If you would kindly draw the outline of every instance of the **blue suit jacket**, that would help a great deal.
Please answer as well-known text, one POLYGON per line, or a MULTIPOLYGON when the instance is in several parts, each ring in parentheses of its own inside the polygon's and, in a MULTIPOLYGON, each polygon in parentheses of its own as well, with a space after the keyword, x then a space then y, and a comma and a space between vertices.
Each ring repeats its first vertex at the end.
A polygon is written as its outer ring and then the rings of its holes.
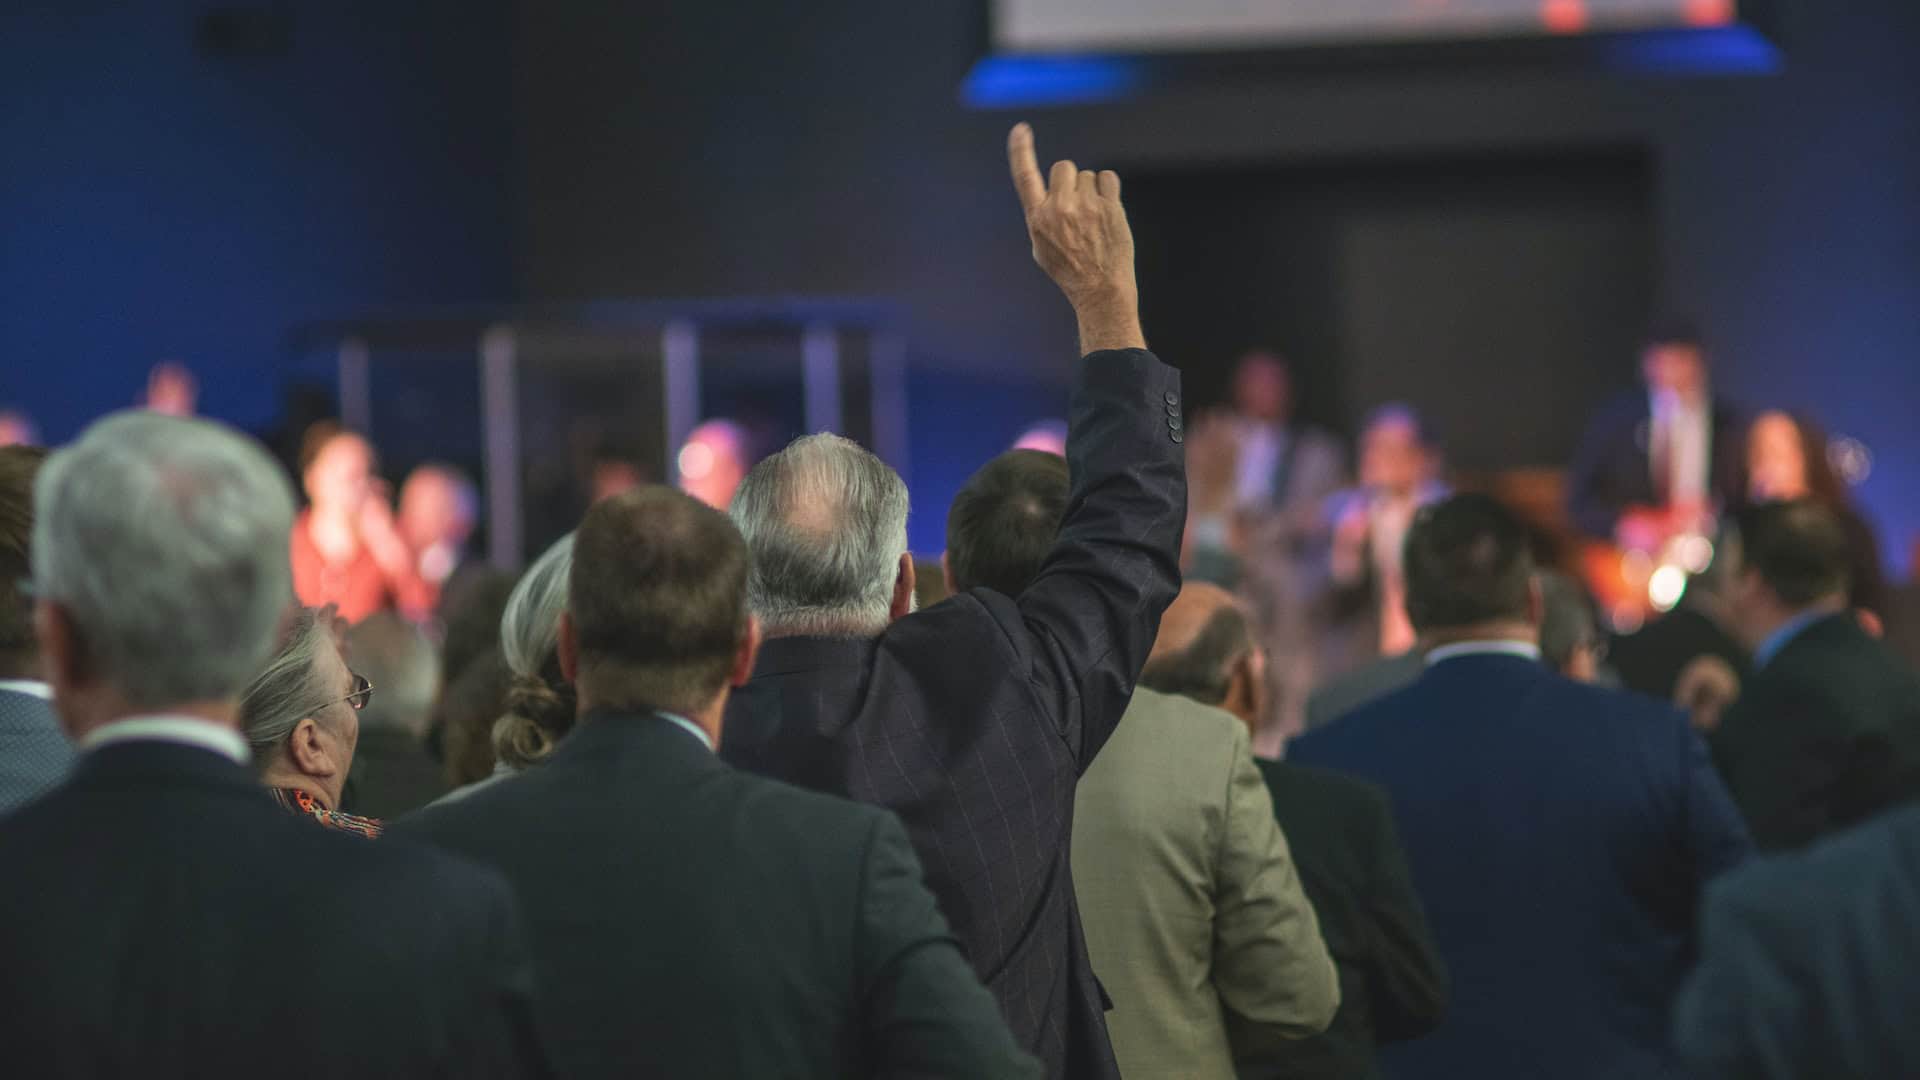
POLYGON ((1920 886, 1920 809, 1907 809, 1841 834, 1799 855, 1761 860, 1713 885, 1703 909, 1702 962, 1682 995, 1676 1018, 1676 1040, 1693 1076, 1701 1078, 1895 1077, 1912 1075, 1920 1056, 1920 982, 1913 975, 1920 962, 1920 886))
POLYGON ((1381 1053, 1391 1077, 1534 1077, 1653 1080, 1678 1074, 1668 1037, 1668 1013, 1695 944, 1695 904, 1706 881, 1751 853, 1751 841, 1701 742, 1676 712, 1649 699, 1571 682, 1522 657, 1480 654, 1443 660, 1412 685, 1294 743, 1289 760, 1345 770, 1387 787, 1421 899, 1453 982, 1449 1015, 1435 1034, 1381 1053))

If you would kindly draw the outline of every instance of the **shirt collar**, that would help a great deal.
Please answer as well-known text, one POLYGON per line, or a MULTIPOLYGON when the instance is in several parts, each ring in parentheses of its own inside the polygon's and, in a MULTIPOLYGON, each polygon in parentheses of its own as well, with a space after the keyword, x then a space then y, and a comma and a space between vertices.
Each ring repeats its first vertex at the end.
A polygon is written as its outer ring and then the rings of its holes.
POLYGON ((52 691, 50 685, 42 681, 22 679, 5 679, 0 681, 0 691, 7 691, 29 695, 47 701, 52 701, 52 691))
POLYGON ((160 741, 195 747, 219 754, 243 765, 249 762, 251 755, 247 742, 237 731, 206 720, 182 716, 156 715, 127 718, 106 724, 87 733, 79 742, 80 749, 88 751, 110 744, 129 741, 160 741))
POLYGON ((1814 610, 1800 613, 1781 625, 1756 648, 1753 657, 1754 670, 1761 669, 1810 625, 1834 613, 1826 610, 1814 610))
POLYGON ((658 715, 683 729, 695 737, 711 752, 715 749, 711 738, 706 731, 686 718, 679 715, 660 711, 658 715))
POLYGON ((1537 644, 1518 640, 1478 640, 1460 642, 1434 648, 1427 652, 1425 662, 1429 667, 1448 660, 1471 655, 1506 655, 1538 662, 1541 654, 1537 644))

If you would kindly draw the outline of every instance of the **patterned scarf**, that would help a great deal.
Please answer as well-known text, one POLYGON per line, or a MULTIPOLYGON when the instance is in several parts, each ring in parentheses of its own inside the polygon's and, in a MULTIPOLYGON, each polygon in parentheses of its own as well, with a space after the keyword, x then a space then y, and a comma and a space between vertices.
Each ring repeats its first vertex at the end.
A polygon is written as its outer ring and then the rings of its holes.
POLYGON ((270 792, 279 805, 291 813, 310 818, 324 827, 372 839, 380 836, 385 826, 379 820, 327 809, 321 805, 308 793, 299 789, 271 788, 270 792))

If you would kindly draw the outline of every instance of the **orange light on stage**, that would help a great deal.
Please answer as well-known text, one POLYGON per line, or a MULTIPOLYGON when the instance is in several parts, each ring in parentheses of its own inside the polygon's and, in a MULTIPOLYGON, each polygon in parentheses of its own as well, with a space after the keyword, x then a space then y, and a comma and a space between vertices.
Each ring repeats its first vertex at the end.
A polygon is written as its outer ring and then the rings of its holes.
POLYGON ((1685 18, 1688 24, 1695 26, 1718 26, 1729 25, 1735 21, 1735 0, 1687 0, 1685 7, 1685 18))
POLYGON ((1560 34, 1575 34, 1583 32, 1588 28, 1588 14, 1584 0, 1542 0, 1541 15, 1544 26, 1550 32, 1560 34))

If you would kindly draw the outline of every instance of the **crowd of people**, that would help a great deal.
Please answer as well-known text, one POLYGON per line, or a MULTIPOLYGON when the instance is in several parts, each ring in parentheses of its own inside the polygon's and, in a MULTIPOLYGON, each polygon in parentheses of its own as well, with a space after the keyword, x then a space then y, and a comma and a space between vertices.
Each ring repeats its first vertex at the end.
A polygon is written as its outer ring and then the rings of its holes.
POLYGON ((754 464, 730 425, 703 426, 677 461, 684 487, 620 484, 516 578, 489 572, 465 555, 479 512, 471 482, 445 465, 415 469, 390 501, 363 436, 329 425, 307 434, 295 485, 259 443, 193 413, 178 381, 56 451, 0 446, 0 1031, 17 1075, 916 1077, 1806 1077, 1899 1075, 1920 1052, 1910 1024, 1920 789, 1920 679, 1881 644, 1858 532, 1812 427, 1783 415, 1737 430, 1707 392, 1698 343, 1669 333, 1647 351, 1648 395, 1598 419, 1572 475, 1572 516, 1593 538, 1690 580, 1677 609, 1610 643, 1586 582, 1555 571, 1533 523, 1490 494, 1449 490, 1431 429, 1403 404, 1371 416, 1351 487, 1337 440, 1291 424, 1290 372, 1264 353, 1241 365, 1234 415, 1189 421, 1180 372, 1146 349, 1119 177, 1060 162, 1042 176, 1029 127, 1015 126, 1007 150, 1035 261, 1070 303, 1080 336, 1070 419, 981 466, 951 503, 940 562, 913 559, 902 478, 863 446, 828 433, 803 437, 754 464), (1284 761, 1254 751, 1276 732, 1292 737, 1284 761))

